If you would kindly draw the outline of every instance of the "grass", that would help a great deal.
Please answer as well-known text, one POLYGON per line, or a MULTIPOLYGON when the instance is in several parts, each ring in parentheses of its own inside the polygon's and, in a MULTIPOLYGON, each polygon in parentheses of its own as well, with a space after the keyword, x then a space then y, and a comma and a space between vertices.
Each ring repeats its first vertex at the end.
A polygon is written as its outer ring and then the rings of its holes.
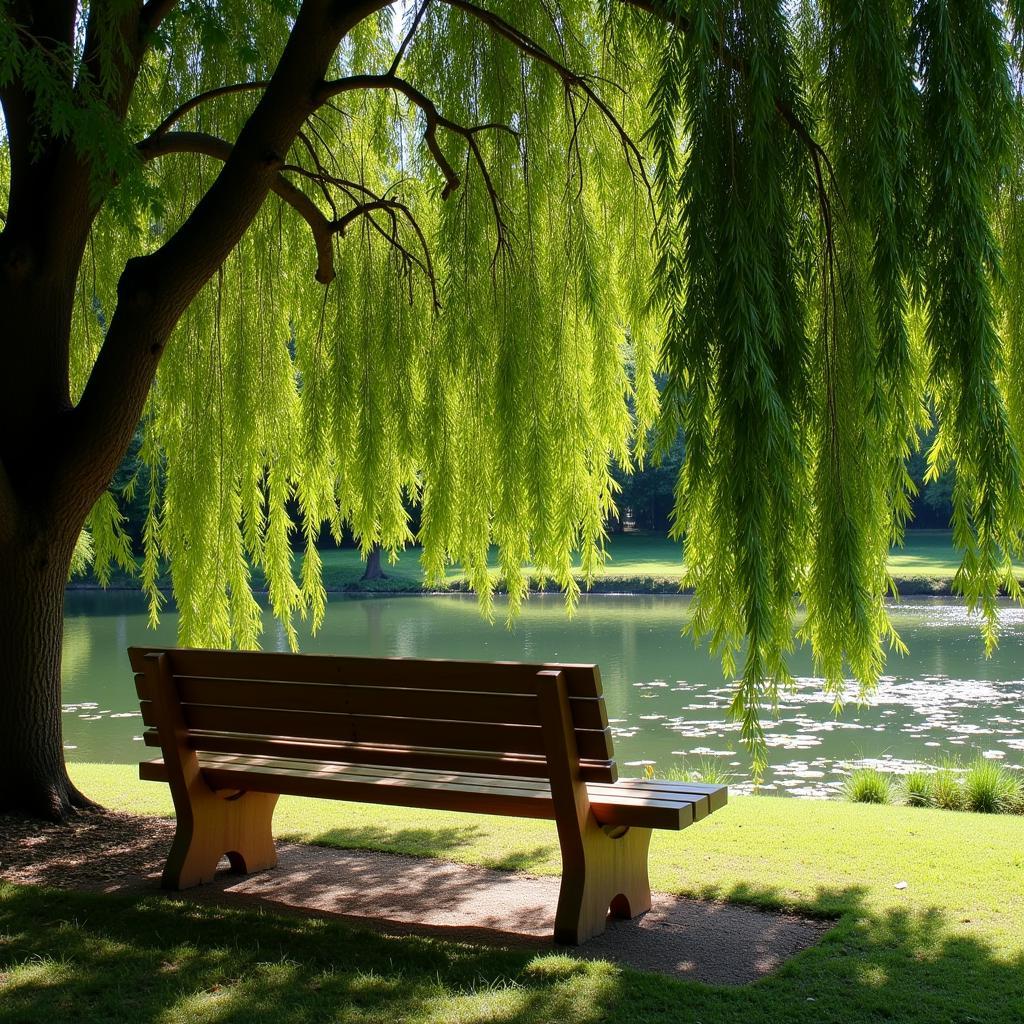
POLYGON ((910 771, 902 780, 901 787, 903 799, 908 806, 919 807, 928 807, 933 806, 932 773, 922 770, 910 771))
POLYGON ((690 782, 698 782, 714 785, 730 785, 736 778, 735 773, 729 772, 717 759, 710 757, 701 757, 692 763, 685 760, 675 762, 669 767, 662 771, 651 770, 645 773, 645 777, 653 777, 669 781, 690 782))
POLYGON ((893 786, 890 776, 874 768, 867 767, 855 769, 846 779, 844 785, 844 794, 848 800, 855 803, 874 804, 889 804, 892 798, 893 786))
POLYGON ((959 554, 952 544, 950 531, 940 530, 919 530, 911 529, 906 532, 905 544, 900 548, 892 548, 888 563, 890 573, 897 579, 908 580, 918 578, 951 580, 960 564, 959 554))
POLYGON ((980 757, 968 767, 963 780, 964 804, 967 810, 980 813, 1004 813, 1015 809, 1019 799, 1022 786, 1019 779, 1000 764, 980 757))
POLYGON ((1024 778, 1019 771, 1008 769, 997 762, 979 757, 966 768, 956 761, 945 761, 937 768, 916 770, 897 780, 889 774, 867 767, 854 770, 844 784, 844 796, 853 803, 890 804, 897 796, 909 807, 938 807, 942 809, 987 814, 1024 813, 1024 778))
MULTIPOLYGON (((735 799, 727 808, 682 834, 657 834, 651 849, 654 888, 687 895, 837 917, 836 925, 817 946, 795 957, 777 974, 749 987, 728 988, 678 982, 601 963, 415 937, 387 938, 330 921, 178 903, 160 897, 134 898, 71 895, 9 886, 0 888, 0 1021, 148 1022, 338 1022, 564 1024, 691 1022, 741 1024, 751 1021, 934 1024, 1020 1024, 1024 1009, 1024 819, 946 813, 942 811, 757 797, 735 799)), ((547 873, 559 870, 554 832, 549 823, 282 799, 277 814, 277 834, 330 845, 384 849, 547 873)), ((108 805, 146 813, 168 813, 167 787, 136 782, 132 766, 74 765, 75 781, 108 805)))
MULTIPOLYGON (((661 535, 631 533, 613 536, 608 545, 609 558, 604 571, 595 582, 594 590, 601 592, 677 593, 681 577, 681 550, 679 544, 661 535)), ((893 550, 890 556, 890 570, 899 582, 903 593, 934 593, 946 590, 960 562, 947 531, 910 530, 903 548, 893 550)), ((340 592, 351 591, 392 593, 421 592, 423 583, 418 547, 401 551, 395 563, 383 565, 388 579, 365 583, 361 581, 364 565, 356 548, 346 548, 321 550, 324 583, 329 591, 340 592)), ((444 586, 450 589, 465 589, 465 579, 456 567, 450 567, 444 586)), ((134 587, 138 583, 120 571, 114 571, 111 585, 119 587, 134 587)), ((263 586, 263 576, 255 569, 253 581, 258 590, 263 586)), ((492 566, 497 567, 496 553, 492 553, 492 566)), ((160 583, 170 586, 166 574, 160 583)))

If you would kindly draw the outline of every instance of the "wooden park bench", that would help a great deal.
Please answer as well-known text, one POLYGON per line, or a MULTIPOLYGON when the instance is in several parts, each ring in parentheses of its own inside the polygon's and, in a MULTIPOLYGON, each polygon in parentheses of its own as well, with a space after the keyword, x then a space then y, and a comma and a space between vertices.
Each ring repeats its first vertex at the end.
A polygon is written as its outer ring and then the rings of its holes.
POLYGON ((177 816, 177 830, 162 878, 163 886, 180 890, 212 879, 223 854, 237 872, 265 869, 277 863, 270 822, 279 794, 546 819, 556 822, 563 864, 554 940, 575 945, 604 930, 607 916, 630 917, 650 909, 647 857, 652 828, 680 830, 726 804, 725 786, 618 778, 598 668, 592 665, 489 663, 132 647, 129 652, 146 729, 145 743, 160 747, 163 757, 140 764, 141 779, 169 783, 177 816))

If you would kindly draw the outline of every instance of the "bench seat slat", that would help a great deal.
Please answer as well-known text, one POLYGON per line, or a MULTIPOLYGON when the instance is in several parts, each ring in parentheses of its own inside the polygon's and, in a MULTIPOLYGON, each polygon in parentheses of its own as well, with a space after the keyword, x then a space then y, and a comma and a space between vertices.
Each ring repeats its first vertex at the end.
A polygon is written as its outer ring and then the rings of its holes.
MULTIPOLYGON (((591 801, 610 801, 628 800, 638 797, 649 801, 687 802, 692 804, 694 809, 694 820, 700 820, 726 804, 727 788, 720 786, 701 786, 696 792, 690 783, 659 780, 629 779, 610 784, 601 782, 588 784, 588 794, 591 801)), ((524 783, 535 784, 532 778, 508 778, 486 772, 472 771, 475 778, 484 779, 493 784, 517 784, 524 783)), ((547 773, 537 777, 543 780, 541 784, 547 787, 547 773)))
MULTIPOLYGON (((550 819, 555 815, 548 786, 540 780, 492 778, 466 773, 386 772, 345 765, 310 765, 281 759, 227 758, 216 755, 200 755, 200 764, 208 784, 217 789, 241 789, 432 808, 550 819)), ((601 824, 680 830, 696 820, 695 809, 700 798, 657 799, 632 792, 614 793, 609 786, 588 787, 595 817, 601 824)), ((140 764, 140 777, 149 781, 166 781, 166 770, 161 759, 140 764)))
POLYGON ((723 785, 651 779, 619 778, 616 782, 616 787, 635 788, 651 792, 680 793, 691 793, 707 797, 709 806, 709 813, 719 810, 727 804, 728 787, 723 785))
MULTIPOLYGON (((246 767, 256 765, 311 772, 321 775, 346 778, 359 775, 416 781, 464 784, 487 789, 498 788, 527 789, 550 793, 548 778, 504 776, 461 770, 425 770, 413 768, 377 767, 339 763, 310 762, 301 758, 228 756, 212 758, 208 761, 222 767, 233 766, 246 767)), ((706 794, 698 794, 679 789, 632 787, 619 788, 614 785, 597 784, 588 786, 588 794, 595 799, 636 805, 641 800, 643 805, 668 804, 672 806, 690 804, 694 806, 696 818, 704 817, 709 811, 709 802, 706 794)))

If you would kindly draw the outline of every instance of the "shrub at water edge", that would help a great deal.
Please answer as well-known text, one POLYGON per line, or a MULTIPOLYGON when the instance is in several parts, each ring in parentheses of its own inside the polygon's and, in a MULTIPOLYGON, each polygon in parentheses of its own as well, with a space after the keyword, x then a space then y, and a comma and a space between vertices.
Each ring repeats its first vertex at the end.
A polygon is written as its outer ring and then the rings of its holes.
POLYGON ((859 768, 854 770, 845 782, 843 790, 846 797, 850 802, 881 804, 887 804, 891 802, 893 788, 891 778, 888 774, 881 772, 874 768, 859 768))
POLYGON ((945 762, 932 776, 932 794, 934 806, 949 810, 965 810, 965 796, 963 784, 963 769, 957 764, 953 762, 945 762))
POLYGON ((735 779, 735 774, 728 772, 716 759, 704 757, 697 761, 695 767, 691 767, 687 762, 675 762, 667 769, 657 769, 652 765, 645 766, 644 775, 648 778, 657 778, 665 781, 688 782, 699 782, 712 785, 730 785, 735 779))
POLYGON ((926 807, 934 806, 932 779, 932 774, 924 770, 914 770, 906 775, 902 781, 901 788, 904 802, 909 806, 926 807))
POLYGON ((981 813, 1000 813, 1010 810, 1017 801, 1021 787, 1021 781, 1000 764, 980 757, 970 765, 963 780, 964 802, 966 809, 981 813))

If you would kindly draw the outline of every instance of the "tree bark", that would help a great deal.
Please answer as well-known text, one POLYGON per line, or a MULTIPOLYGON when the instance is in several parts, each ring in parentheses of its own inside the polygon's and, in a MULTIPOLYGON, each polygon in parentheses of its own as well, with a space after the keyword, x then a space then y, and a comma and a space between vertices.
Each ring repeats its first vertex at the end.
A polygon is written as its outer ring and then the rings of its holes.
POLYGON ((4 566, 0 594, 0 692, 4 708, 0 718, 0 812, 20 812, 56 821, 63 820, 76 809, 95 806, 72 785, 65 767, 62 737, 61 668, 64 592, 74 537, 55 537, 47 530, 27 537, 24 531, 16 531, 14 539, 0 546, 0 565, 4 566))
POLYGON ((382 553, 381 548, 379 544, 374 544, 367 558, 366 567, 363 575, 361 581, 372 581, 386 579, 387 576, 382 567, 381 557, 382 553))

